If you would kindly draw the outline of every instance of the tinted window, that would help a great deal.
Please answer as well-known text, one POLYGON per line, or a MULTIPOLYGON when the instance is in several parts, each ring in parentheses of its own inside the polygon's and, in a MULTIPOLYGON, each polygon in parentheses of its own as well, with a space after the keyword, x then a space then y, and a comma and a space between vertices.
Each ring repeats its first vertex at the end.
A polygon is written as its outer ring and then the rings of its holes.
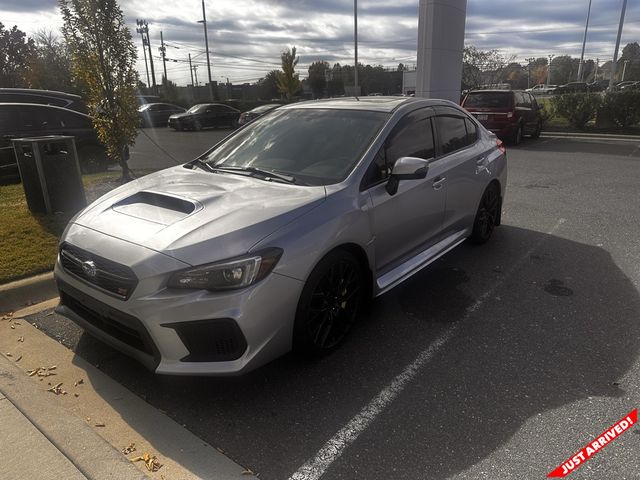
POLYGON ((294 176, 302 183, 314 185, 326 185, 344 180, 360 159, 388 118, 388 114, 376 112, 353 110, 292 109, 276 111, 267 118, 261 117, 225 141, 203 159, 217 166, 253 167, 280 172, 294 176))
POLYGON ((465 140, 466 145, 469 145, 473 143, 477 140, 477 128, 475 124, 470 120, 467 118, 464 119, 467 132, 466 142, 465 140))
POLYGON ((59 116, 61 120, 63 127, 70 128, 76 128, 91 129, 93 126, 89 118, 87 118, 81 115, 77 115, 69 112, 59 112, 59 116))
POLYGON ((435 147, 431 120, 427 117, 428 113, 424 111, 416 111, 405 116, 394 128, 387 139, 384 145, 377 154, 367 177, 366 186, 371 185, 388 178, 396 161, 402 157, 416 157, 428 160, 435 156, 435 147))
POLYGON ((465 147, 470 144, 467 134, 467 129, 465 123, 465 119, 461 117, 447 116, 437 116, 435 119, 438 131, 442 156, 465 147))
POLYGON ((18 115, 17 107, 11 106, 0 107, 0 132, 8 132, 16 130, 16 119, 18 115))
POLYGON ((510 107, 512 92, 473 92, 468 94, 467 98, 465 99, 464 106, 467 109, 474 108, 508 108, 510 107))

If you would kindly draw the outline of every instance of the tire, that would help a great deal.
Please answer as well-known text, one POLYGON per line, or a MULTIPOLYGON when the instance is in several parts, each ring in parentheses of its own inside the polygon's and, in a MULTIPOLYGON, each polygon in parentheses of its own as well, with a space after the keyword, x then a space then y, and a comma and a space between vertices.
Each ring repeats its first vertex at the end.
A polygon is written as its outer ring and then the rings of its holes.
POLYGON ((472 232, 470 239, 473 243, 480 244, 486 243, 491 237, 494 229, 500 222, 501 205, 500 190, 496 183, 491 183, 485 190, 481 199, 475 218, 472 232))
POLYGON ((522 140, 523 132, 522 125, 519 124, 516 131, 511 135, 510 142, 512 145, 516 146, 520 144, 522 140))
POLYGON ((538 123, 536 127, 536 130, 531 134, 531 138, 534 139, 540 138, 542 127, 541 123, 538 123))
POLYGON ((318 263, 309 276, 304 287, 298 303, 295 320, 293 336, 293 351, 307 357, 316 357, 329 353, 337 348, 345 339, 351 327, 356 320, 365 298, 365 276, 362 266, 352 254, 342 250, 337 250, 327 255, 318 263))
POLYGON ((92 145, 83 147, 78 150, 78 158, 81 171, 84 174, 88 174, 102 172, 106 171, 108 167, 108 158, 103 148, 95 145, 92 145))

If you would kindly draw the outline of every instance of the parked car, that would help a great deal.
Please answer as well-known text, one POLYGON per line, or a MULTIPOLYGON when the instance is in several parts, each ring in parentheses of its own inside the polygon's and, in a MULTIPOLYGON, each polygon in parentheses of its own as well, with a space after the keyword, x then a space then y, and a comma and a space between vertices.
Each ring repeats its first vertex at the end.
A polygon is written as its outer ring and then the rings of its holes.
POLYGON ((55 106, 19 103, 0 103, 0 180, 4 183, 8 181, 21 181, 11 139, 51 135, 70 135, 75 136, 76 147, 82 171, 86 173, 104 170, 108 167, 108 159, 95 131, 90 116, 71 110, 55 106))
POLYGON ((145 177, 115 189, 85 209, 68 225, 61 239, 55 273, 61 301, 57 310, 103 341, 136 358, 158 374, 229 375, 245 373, 293 349, 305 355, 326 354, 342 344, 367 299, 384 294, 467 239, 484 244, 499 223, 507 179, 505 148, 499 140, 459 106, 444 100, 397 97, 359 97, 290 104, 248 124, 193 161, 145 177))
POLYGON ((248 123, 265 114, 281 106, 280 104, 267 104, 256 107, 253 109, 242 113, 239 118, 238 123, 241 126, 248 123))
POLYGON ((559 86, 552 92, 555 94, 581 93, 586 93, 590 91, 588 84, 585 82, 571 82, 564 85, 559 86))
POLYGON ((168 120, 171 115, 180 113, 184 113, 186 109, 172 104, 162 103, 150 103, 142 105, 138 109, 140 114, 141 126, 145 127, 162 126, 167 126, 168 120))
POLYGON ((192 107, 184 113, 174 114, 169 117, 168 125, 172 128, 179 130, 189 129, 194 130, 199 130, 210 127, 220 127, 224 126, 233 128, 237 127, 240 115, 240 111, 232 107, 222 104, 211 103, 213 104, 199 104, 192 107))
POLYGON ((148 95, 138 94, 135 96, 137 104, 140 106, 150 103, 159 103, 160 101, 160 97, 156 95, 148 95))
POLYGON ((0 88, 0 103, 28 103, 50 105, 61 107, 87 114, 88 112, 87 106, 79 95, 62 92, 45 90, 14 88, 0 88))
POLYGON ((534 95, 538 95, 549 94, 553 92, 557 87, 557 85, 545 84, 538 84, 531 88, 526 89, 525 91, 530 93, 534 95))
POLYGON ((627 84, 626 84, 619 88, 620 91, 636 90, 640 89, 640 82, 636 81, 634 81, 627 84))
POLYGON ((466 109, 488 129, 502 139, 516 145, 520 143, 524 135, 529 135, 533 138, 538 138, 541 132, 542 122, 539 106, 534 96, 524 91, 508 90, 482 90, 469 92, 461 104, 466 109))

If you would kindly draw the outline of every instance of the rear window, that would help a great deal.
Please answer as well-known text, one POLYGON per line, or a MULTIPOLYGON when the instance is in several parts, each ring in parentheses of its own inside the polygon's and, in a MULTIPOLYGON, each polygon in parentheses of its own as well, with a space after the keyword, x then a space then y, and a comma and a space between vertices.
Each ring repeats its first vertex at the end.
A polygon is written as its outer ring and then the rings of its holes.
POLYGON ((464 102, 464 106, 466 109, 473 108, 509 108, 510 106, 511 92, 477 92, 477 93, 469 93, 464 102))

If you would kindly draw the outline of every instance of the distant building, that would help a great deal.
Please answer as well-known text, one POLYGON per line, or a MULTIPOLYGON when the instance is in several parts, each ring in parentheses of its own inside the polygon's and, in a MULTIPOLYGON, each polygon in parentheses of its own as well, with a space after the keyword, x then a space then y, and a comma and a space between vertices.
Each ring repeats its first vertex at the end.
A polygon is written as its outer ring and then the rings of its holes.
POLYGON ((416 90, 417 80, 417 74, 416 70, 403 70, 402 89, 402 95, 410 95, 415 94, 416 90))

